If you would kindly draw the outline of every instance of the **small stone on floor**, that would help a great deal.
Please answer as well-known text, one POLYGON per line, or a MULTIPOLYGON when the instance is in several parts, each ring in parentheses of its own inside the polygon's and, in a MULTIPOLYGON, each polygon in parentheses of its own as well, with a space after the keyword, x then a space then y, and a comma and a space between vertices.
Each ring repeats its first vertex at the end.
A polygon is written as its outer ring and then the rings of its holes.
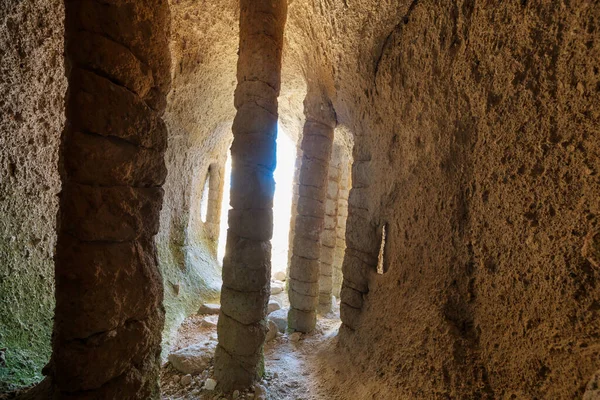
POLYGON ((273 277, 275 280, 284 281, 286 280, 287 276, 285 271, 278 271, 273 274, 273 277))
POLYGON ((181 385, 186 386, 188 386, 192 381, 192 376, 188 374, 188 375, 183 376, 181 379, 181 385))
POLYGON ((277 337, 278 329, 278 327, 273 321, 269 320, 268 323, 268 329, 267 334, 265 339, 266 343, 271 341, 277 337))
POLYGON ((301 338, 301 335, 303 335, 299 332, 293 332, 289 337, 290 341, 294 342, 298 342, 301 338))
POLYGON ((211 391, 213 391, 216 387, 218 382, 211 378, 208 378, 205 383, 204 386, 205 389, 211 391))
POLYGON ((280 302, 276 300, 272 299, 270 299, 268 305, 268 314, 269 314, 282 308, 280 302))
POLYGON ((218 304, 206 303, 208 304, 204 304, 198 309, 198 314, 207 314, 212 315, 219 314, 220 310, 220 305, 218 304))
POLYGON ((282 293, 284 290, 284 286, 283 282, 276 281, 271 283, 271 295, 274 295, 282 293))

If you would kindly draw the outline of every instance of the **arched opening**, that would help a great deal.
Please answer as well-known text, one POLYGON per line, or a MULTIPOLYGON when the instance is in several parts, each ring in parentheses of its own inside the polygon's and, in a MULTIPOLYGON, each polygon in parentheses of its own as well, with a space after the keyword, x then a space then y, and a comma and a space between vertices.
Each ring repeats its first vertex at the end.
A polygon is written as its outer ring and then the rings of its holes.
POLYGON ((203 190, 202 191, 202 195, 200 211, 200 217, 202 221, 206 224, 209 207, 210 185, 210 181, 211 177, 210 172, 210 166, 209 170, 206 176, 203 190))

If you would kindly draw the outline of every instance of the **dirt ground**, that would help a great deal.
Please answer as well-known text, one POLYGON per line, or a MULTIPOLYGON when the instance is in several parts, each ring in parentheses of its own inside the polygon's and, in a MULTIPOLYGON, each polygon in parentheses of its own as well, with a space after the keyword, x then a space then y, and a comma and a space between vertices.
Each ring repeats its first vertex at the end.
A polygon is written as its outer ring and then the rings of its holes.
MULTIPOLYGON (((266 398, 273 400, 309 400, 343 398, 332 395, 331 389, 336 373, 335 369, 324 367, 335 351, 337 333, 340 326, 339 310, 319 319, 317 329, 311 334, 303 335, 296 342, 291 334, 278 334, 277 338, 265 344, 265 377, 260 383, 266 390, 266 398), (318 372, 329 371, 325 375, 318 372)), ((253 399, 258 397, 253 390, 240 393, 236 398, 234 394, 224 395, 218 389, 211 391, 203 389, 204 382, 212 376, 212 365, 206 370, 192 378, 192 383, 183 386, 181 382, 182 374, 177 371, 167 362, 163 368, 161 380, 163 400, 206 399, 253 399)), ((179 329, 177 338, 171 350, 175 351, 193 344, 217 340, 216 325, 217 315, 196 315, 187 319, 179 329)))

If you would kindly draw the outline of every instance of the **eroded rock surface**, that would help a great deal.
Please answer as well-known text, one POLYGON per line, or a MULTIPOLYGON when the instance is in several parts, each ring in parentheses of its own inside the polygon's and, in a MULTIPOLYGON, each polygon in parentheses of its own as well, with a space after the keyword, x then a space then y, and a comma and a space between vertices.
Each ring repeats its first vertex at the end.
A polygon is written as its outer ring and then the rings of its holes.
POLYGON ((64 66, 64 4, 61 0, 29 1, 8 0, 0 3, 0 164, 0 348, 5 348, 6 366, 0 369, 0 392, 13 387, 30 384, 42 378, 41 369, 49 361, 54 301, 54 272, 53 257, 56 240, 56 214, 58 207, 57 195, 61 188, 58 166, 58 149, 65 120, 64 109, 64 97, 67 87, 64 66))

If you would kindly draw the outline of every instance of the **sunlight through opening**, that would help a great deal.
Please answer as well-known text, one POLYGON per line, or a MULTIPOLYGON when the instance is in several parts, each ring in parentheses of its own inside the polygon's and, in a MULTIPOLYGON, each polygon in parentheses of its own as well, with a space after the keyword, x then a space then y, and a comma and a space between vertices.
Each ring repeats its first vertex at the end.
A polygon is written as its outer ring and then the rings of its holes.
MULTIPOLYGON (((274 227, 272 243, 272 274, 279 271, 286 271, 288 260, 288 242, 290 226, 293 190, 294 171, 296 158, 296 144, 283 130, 280 124, 278 129, 277 148, 277 165, 274 175, 276 185, 274 197, 274 227)), ((230 196, 231 158, 229 153, 225 168, 225 177, 220 226, 220 235, 218 245, 218 259, 222 263, 225 252, 228 224, 228 213, 230 209, 230 196)))
POLYGON ((201 205, 200 210, 202 223, 207 221, 208 209, 209 199, 210 177, 210 168, 208 173, 207 173, 204 186, 201 201, 201 205))

